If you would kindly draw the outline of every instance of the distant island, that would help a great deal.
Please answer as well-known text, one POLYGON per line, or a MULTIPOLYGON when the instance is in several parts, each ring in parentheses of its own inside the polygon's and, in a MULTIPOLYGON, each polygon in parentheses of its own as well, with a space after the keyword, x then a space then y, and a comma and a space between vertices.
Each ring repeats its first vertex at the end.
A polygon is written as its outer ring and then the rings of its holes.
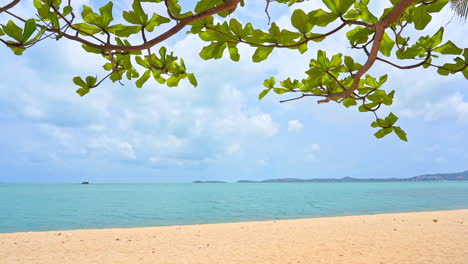
POLYGON ((463 172, 455 173, 424 174, 426 175, 415 176, 410 178, 365 178, 367 179, 359 178, 345 177, 340 179, 336 178, 316 178, 308 179, 286 178, 270 179, 258 181, 244 180, 240 180, 236 183, 275 183, 298 182, 403 182, 426 181, 468 181, 468 171, 463 172))

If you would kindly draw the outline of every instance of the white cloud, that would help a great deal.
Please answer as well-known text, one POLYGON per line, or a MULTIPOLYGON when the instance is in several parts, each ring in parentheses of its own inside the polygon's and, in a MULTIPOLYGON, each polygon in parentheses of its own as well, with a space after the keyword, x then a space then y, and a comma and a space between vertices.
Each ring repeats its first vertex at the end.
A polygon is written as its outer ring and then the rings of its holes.
POLYGON ((233 144, 231 144, 227 146, 225 152, 228 154, 233 154, 239 152, 241 149, 241 145, 237 143, 233 144))
POLYGON ((464 95, 457 93, 442 100, 434 104, 427 104, 425 108, 425 112, 424 116, 426 120, 436 120, 444 118, 451 118, 455 119, 459 123, 468 124, 468 102, 464 101, 464 95))
POLYGON ((299 120, 289 120, 288 123, 288 131, 293 132, 298 132, 302 130, 304 126, 299 120))
POLYGON ((90 153, 95 154, 106 156, 110 155, 111 157, 114 156, 118 158, 122 158, 128 160, 135 160, 136 158, 135 152, 132 145, 127 141, 116 138, 104 136, 101 136, 97 138, 93 138, 90 142, 88 146, 90 153))
POLYGON ((427 102, 422 106, 418 108, 412 107, 403 108, 400 112, 401 115, 407 117, 415 117, 422 116, 425 120, 429 121, 433 121, 443 119, 454 119, 457 123, 464 124, 468 124, 468 102, 464 101, 464 97, 461 93, 456 93, 452 95, 441 99, 437 98, 432 102, 427 102))

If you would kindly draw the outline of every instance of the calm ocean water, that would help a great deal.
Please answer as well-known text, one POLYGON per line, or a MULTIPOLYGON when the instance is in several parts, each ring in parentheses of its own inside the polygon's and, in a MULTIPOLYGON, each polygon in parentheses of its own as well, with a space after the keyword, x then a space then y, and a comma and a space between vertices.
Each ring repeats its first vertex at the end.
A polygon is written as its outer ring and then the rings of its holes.
POLYGON ((400 182, 396 183, 273 183, 251 184, 92 184, 88 185, 72 184, 29 185, 11 184, 0 184, 0 232, 36 231, 123 227, 136 227, 170 225, 195 224, 318 217, 401 212, 457 209, 468 208, 468 182, 400 182))

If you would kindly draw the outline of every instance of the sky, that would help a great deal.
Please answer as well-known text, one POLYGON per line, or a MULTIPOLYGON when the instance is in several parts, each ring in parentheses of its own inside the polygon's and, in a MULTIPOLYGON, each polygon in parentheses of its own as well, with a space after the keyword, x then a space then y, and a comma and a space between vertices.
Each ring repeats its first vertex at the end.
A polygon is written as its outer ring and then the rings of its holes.
MULTIPOLYGON (((243 179, 253 180, 290 177, 301 178, 358 177, 362 178, 409 177, 427 173, 468 171, 468 83, 461 74, 444 77, 430 69, 398 70, 377 62, 370 73, 376 76, 389 74, 385 90, 396 90, 395 104, 382 110, 382 116, 391 111, 400 117, 398 124, 408 132, 408 142, 401 141, 393 134, 381 139, 374 138, 375 129, 369 127, 374 116, 333 103, 318 105, 313 98, 281 104, 280 100, 288 97, 269 94, 259 102, 258 95, 263 88, 263 80, 273 76, 279 81, 288 77, 304 79, 309 62, 319 48, 331 55, 340 52, 364 60, 362 54, 350 48, 343 31, 320 43, 310 43, 308 52, 302 55, 293 50, 275 50, 266 62, 251 63, 252 48, 240 45, 241 61, 236 63, 226 59, 204 61, 197 55, 206 43, 182 31, 163 45, 184 59, 189 72, 196 73, 199 85, 196 89, 184 80, 179 87, 169 88, 150 81, 140 90, 131 82, 118 83, 106 82, 83 97, 77 95, 72 80, 73 76, 105 75, 101 67, 104 62, 99 56, 85 53, 78 44, 67 41, 44 41, 18 57, 5 47, 0 47, 0 182, 15 183, 69 183, 87 181, 98 183, 159 182, 190 182, 194 180, 222 180, 231 182, 243 179)), ((432 35, 442 26, 446 26, 444 40, 451 40, 461 47, 466 47, 467 27, 447 7, 435 17, 424 33, 411 31, 411 36, 432 35)), ((231 16, 245 23, 251 21, 259 28, 268 28, 263 1, 246 1, 248 5, 231 16)), ((289 17, 295 8, 310 10, 323 7, 317 0, 288 7, 273 2, 270 7, 271 19, 283 28, 291 28, 289 17)), ((375 0, 371 8, 380 14, 387 2, 375 0)), ((21 3, 15 11, 26 15, 32 8, 21 3)), ((116 0, 114 16, 128 6, 116 0)), ((103 6, 106 1, 93 1, 92 6, 103 6)), ((157 11, 164 10, 160 7, 147 7, 157 11)))

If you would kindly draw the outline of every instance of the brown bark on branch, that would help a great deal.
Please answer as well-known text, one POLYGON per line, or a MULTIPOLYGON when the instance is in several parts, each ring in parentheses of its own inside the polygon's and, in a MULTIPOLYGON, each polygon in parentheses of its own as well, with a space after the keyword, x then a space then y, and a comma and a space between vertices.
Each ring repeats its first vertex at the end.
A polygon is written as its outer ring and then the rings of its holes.
POLYGON ((4 12, 12 8, 17 5, 20 1, 21 0, 13 0, 13 1, 6 5, 7 6, 0 7, 0 13, 4 12))
POLYGON ((405 10, 417 0, 401 0, 382 20, 375 24, 375 28, 376 30, 372 47, 367 60, 361 69, 354 75, 354 79, 353 83, 351 87, 345 91, 340 93, 333 93, 328 95, 325 99, 318 101, 319 104, 324 103, 330 102, 331 100, 349 97, 358 87, 362 76, 369 70, 377 59, 377 56, 382 40, 386 28, 396 21, 398 21, 405 10))
POLYGON ((177 33, 189 24, 193 22, 219 13, 223 11, 233 9, 239 4, 241 0, 226 0, 223 4, 188 17, 181 18, 176 25, 160 35, 150 40, 139 45, 125 46, 114 45, 107 43, 104 45, 99 45, 91 42, 80 37, 67 34, 55 29, 49 29, 49 31, 57 33, 68 39, 76 41, 91 47, 105 51, 119 50, 120 51, 138 51, 145 50, 152 47, 161 42, 169 38, 177 33))

